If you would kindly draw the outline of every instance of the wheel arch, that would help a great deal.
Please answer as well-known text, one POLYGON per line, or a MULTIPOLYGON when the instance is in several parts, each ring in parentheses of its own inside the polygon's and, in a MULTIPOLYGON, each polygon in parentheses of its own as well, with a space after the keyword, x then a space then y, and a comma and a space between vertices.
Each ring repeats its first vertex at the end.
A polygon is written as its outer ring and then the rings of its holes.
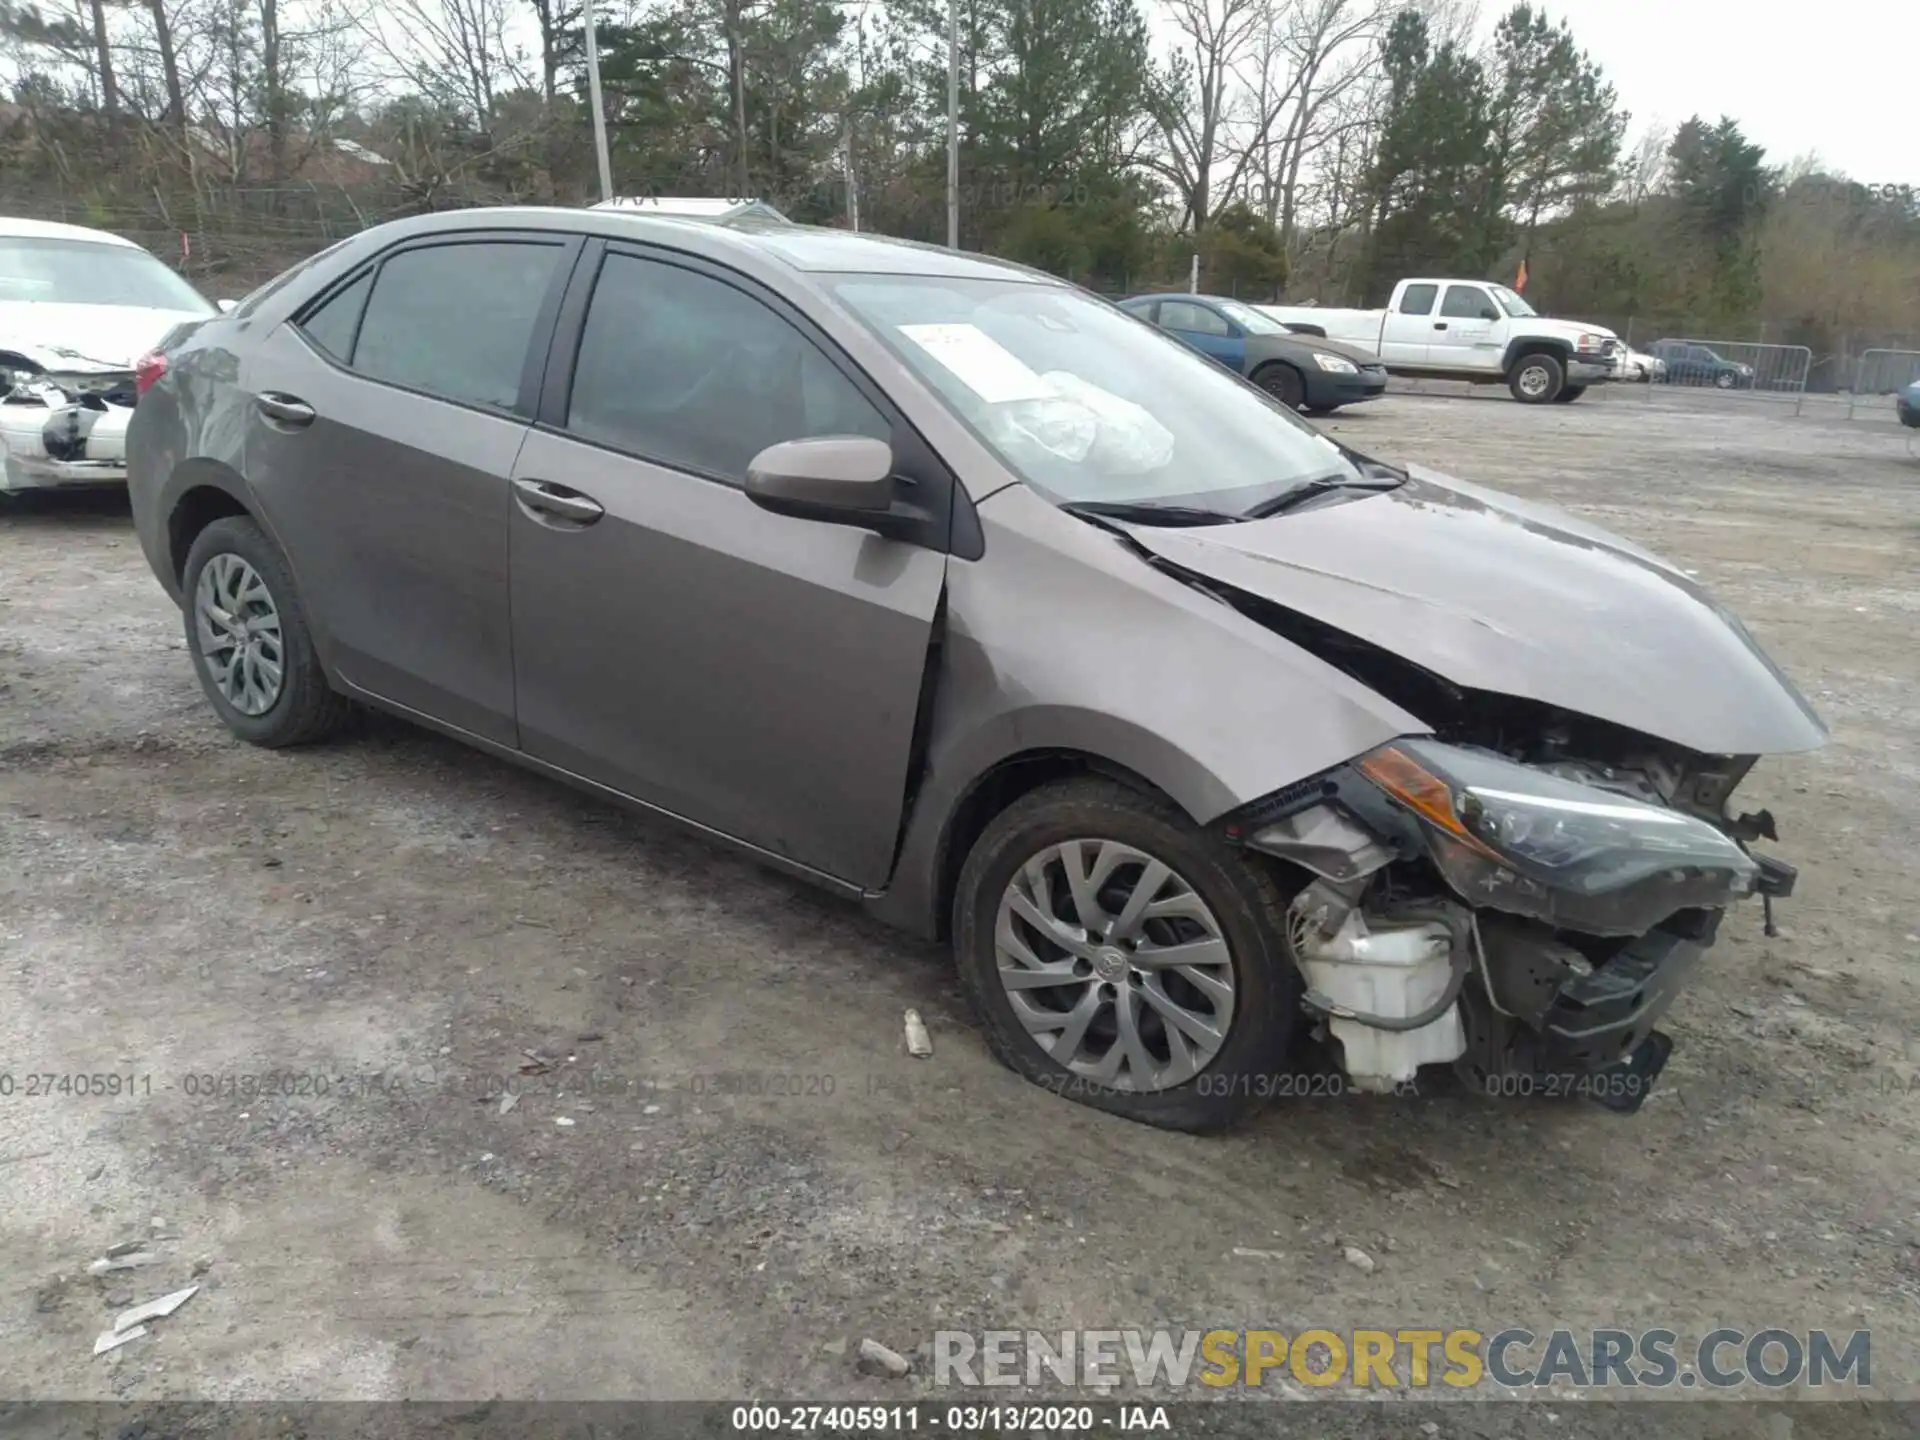
POLYGON ((240 514, 263 523, 245 481, 229 467, 216 460, 200 458, 185 461, 175 469, 168 486, 169 499, 165 508, 166 578, 177 600, 180 596, 187 558, 198 535, 217 519, 240 514))
POLYGON ((867 897, 867 907, 886 921, 932 940, 944 941, 950 934, 952 900, 962 867, 976 840, 995 816, 1024 795, 1054 780, 1096 774, 1173 804, 1197 824, 1205 824, 1235 807, 1236 796, 1224 781, 1163 737, 1107 716, 1095 741, 1084 738, 1091 716, 1027 712, 1016 727, 1007 716, 964 746, 942 745, 903 829, 903 838, 888 888, 867 897))
POLYGON ((1515 367, 1523 357, 1533 354, 1542 354, 1550 356, 1565 366, 1571 359, 1573 351, 1570 343, 1562 339, 1543 337, 1521 337, 1510 342, 1503 357, 1502 373, 1510 378, 1515 367))

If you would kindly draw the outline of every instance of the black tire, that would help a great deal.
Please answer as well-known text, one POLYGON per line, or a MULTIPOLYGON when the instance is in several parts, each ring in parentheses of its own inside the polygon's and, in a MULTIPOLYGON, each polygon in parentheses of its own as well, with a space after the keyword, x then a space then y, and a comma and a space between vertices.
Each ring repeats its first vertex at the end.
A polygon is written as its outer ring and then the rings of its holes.
POLYGON ((1284 941, 1286 896, 1278 872, 1195 826, 1169 802, 1106 779, 1077 778, 1044 785, 1016 801, 989 823, 966 859, 954 900, 954 944, 962 984, 997 1059, 1033 1083, 1102 1110, 1157 1127, 1198 1132, 1226 1129, 1254 1115, 1278 1091, 1292 1044, 1303 986, 1284 941), (1028 860, 1047 848, 1075 838, 1116 840, 1163 862, 1187 883, 1212 913, 1229 950, 1235 995, 1226 1038, 1212 1061, 1184 1084, 1157 1091, 1130 1092, 1104 1086, 1056 1062, 1023 1027, 999 978, 994 931, 1003 893, 1028 860))
POLYGON ((1732 371, 1721 371, 1716 373, 1713 381, 1715 388, 1726 390, 1737 388, 1740 378, 1732 371))
POLYGON ((227 516, 214 521, 198 534, 188 555, 183 582, 183 613, 188 649, 208 700, 225 725, 239 738, 268 749, 316 742, 339 730, 352 715, 352 703, 332 689, 317 656, 302 604, 283 552, 249 516, 227 516), (279 617, 282 654, 282 684, 271 705, 258 715, 248 715, 222 694, 196 634, 195 597, 203 569, 220 555, 234 555, 251 567, 265 586, 279 617))
POLYGON ((1566 385, 1555 398, 1556 403, 1571 403, 1577 401, 1586 391, 1587 387, 1583 385, 1566 385))
POLYGON ((1339 407, 1332 405, 1308 405, 1303 407, 1305 414, 1315 417, 1322 417, 1334 413, 1339 407))
POLYGON ((1558 397, 1565 385, 1564 368, 1555 356, 1542 352, 1528 352, 1516 358, 1508 373, 1509 392, 1522 404, 1550 403, 1558 397))
POLYGON ((1295 410, 1303 408, 1305 397, 1305 384, 1301 373, 1291 366, 1273 361, 1259 369, 1253 377, 1253 382, 1281 403, 1295 410))

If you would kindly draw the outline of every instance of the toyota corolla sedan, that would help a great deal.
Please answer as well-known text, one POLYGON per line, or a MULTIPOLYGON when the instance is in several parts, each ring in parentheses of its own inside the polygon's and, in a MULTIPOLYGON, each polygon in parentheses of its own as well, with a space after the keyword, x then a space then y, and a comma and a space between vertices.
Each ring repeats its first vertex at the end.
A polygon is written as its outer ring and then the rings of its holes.
POLYGON ((268 748, 321 740, 358 704, 377 706, 594 793, 674 819, 925 936, 948 939, 993 1052, 1037 1085, 1144 1122, 1196 1130, 1231 1125, 1283 1089, 1305 1029, 1333 1043, 1353 1088, 1388 1092, 1433 1065, 1503 1094, 1543 1076, 1625 1110, 1642 1100, 1669 1051, 1658 1024, 1735 901, 1789 891, 1793 867, 1752 848, 1776 828, 1732 799, 1758 757, 1820 746, 1822 722, 1743 628, 1680 570, 1568 515, 1348 449, 1182 343, 1053 278, 973 255, 775 223, 716 224, 606 212, 482 209, 400 221, 364 232, 150 356, 131 434, 131 494, 145 555, 177 603, 207 703, 236 736, 268 748))

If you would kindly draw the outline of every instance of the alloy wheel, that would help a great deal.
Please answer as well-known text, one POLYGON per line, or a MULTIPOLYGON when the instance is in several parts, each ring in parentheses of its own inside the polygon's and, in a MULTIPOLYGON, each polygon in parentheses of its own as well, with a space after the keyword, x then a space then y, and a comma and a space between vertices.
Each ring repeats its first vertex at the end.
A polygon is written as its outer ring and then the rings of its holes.
POLYGON ((236 554, 222 553, 212 556, 200 571, 194 598, 195 629, 200 659, 219 694, 240 713, 257 717, 272 708, 282 691, 285 661, 280 615, 267 585, 253 566, 236 554))
POLYGON ((1033 1041, 1060 1066, 1102 1086, 1129 1092, 1155 1092, 1183 1085, 1209 1066, 1226 1041, 1233 1021, 1236 989, 1232 954, 1219 921, 1191 884, 1167 865, 1135 847, 1104 839, 1073 839, 1049 846, 1028 859, 1008 882, 998 908, 994 940, 997 975, 1014 1013, 1033 1041))

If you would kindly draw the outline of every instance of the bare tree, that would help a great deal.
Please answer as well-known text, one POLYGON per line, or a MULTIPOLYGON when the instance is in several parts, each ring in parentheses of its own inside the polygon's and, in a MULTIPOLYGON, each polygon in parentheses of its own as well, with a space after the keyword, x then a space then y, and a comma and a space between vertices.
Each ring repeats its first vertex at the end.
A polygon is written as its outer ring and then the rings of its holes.
POLYGON ((491 136, 498 94, 523 82, 518 53, 508 42, 508 0, 393 0, 384 20, 377 11, 363 26, 401 75, 429 99, 467 113, 483 136, 491 136))
POLYGON ((1213 211, 1215 171, 1225 158, 1228 136, 1229 108, 1234 95, 1235 71, 1249 54, 1266 14, 1266 0, 1170 0, 1166 16, 1178 33, 1169 70, 1158 80, 1152 109, 1165 147, 1164 154, 1144 157, 1147 164, 1172 185, 1197 243, 1213 211))
POLYGON ((1638 206, 1659 189, 1666 172, 1671 132, 1663 125, 1653 124, 1646 129, 1622 161, 1617 186, 1618 198, 1630 205, 1638 206))
POLYGON ((1277 226, 1282 243, 1292 250, 1299 221, 1302 183, 1315 154, 1333 139, 1370 118, 1343 112, 1339 102, 1371 74, 1372 48, 1389 13, 1385 0, 1294 0, 1266 11, 1249 56, 1250 131, 1225 189, 1230 194, 1257 179, 1258 200, 1268 222, 1277 226))

